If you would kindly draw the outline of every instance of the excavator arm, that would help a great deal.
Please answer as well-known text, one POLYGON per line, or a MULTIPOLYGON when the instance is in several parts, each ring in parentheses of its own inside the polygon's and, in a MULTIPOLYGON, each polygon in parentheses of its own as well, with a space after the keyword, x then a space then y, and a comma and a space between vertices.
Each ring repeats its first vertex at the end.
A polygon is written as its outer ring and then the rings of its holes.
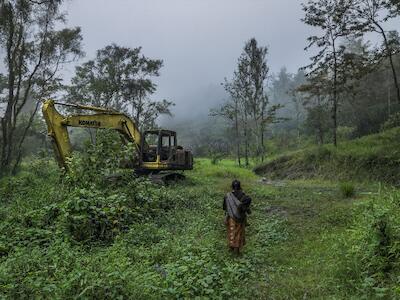
POLYGON ((128 142, 133 142, 140 154, 141 148, 141 134, 135 123, 128 117, 124 114, 112 110, 88 106, 67 104, 67 106, 71 106, 83 110, 95 112, 94 114, 86 115, 78 115, 64 116, 57 111, 54 104, 66 105, 61 103, 57 103, 53 100, 46 100, 42 106, 43 116, 47 124, 48 130, 48 135, 51 137, 58 162, 61 167, 68 168, 67 163, 67 159, 73 154, 67 127, 95 128, 100 129, 112 129, 118 131, 128 142))
POLYGON ((47 124, 48 130, 48 134, 52 140, 56 157, 60 166, 68 170, 67 160, 72 156, 72 148, 68 132, 68 127, 74 127, 104 129, 110 129, 115 130, 129 142, 134 144, 139 155, 139 164, 133 167, 136 173, 149 174, 168 171, 176 171, 191 170, 193 167, 193 157, 191 151, 177 145, 176 136, 176 132, 162 129, 147 131, 142 135, 136 123, 124 114, 114 110, 89 106, 59 103, 52 100, 46 100, 43 105, 43 116, 47 124), (65 116, 59 113, 55 107, 55 104, 74 107, 81 110, 90 111, 90 114, 77 114, 65 116), (157 134, 157 141, 155 145, 149 145, 146 138, 147 134, 157 134))

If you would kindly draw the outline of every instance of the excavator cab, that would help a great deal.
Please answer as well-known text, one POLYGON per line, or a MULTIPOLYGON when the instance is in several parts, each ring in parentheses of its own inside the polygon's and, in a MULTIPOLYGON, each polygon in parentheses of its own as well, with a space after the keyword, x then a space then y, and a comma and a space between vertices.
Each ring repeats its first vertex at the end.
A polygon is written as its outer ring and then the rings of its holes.
POLYGON ((141 147, 142 151, 141 156, 141 165, 148 166, 151 164, 167 165, 169 170, 188 170, 192 169, 193 163, 192 156, 190 152, 177 144, 177 139, 176 132, 169 130, 147 130, 142 136, 141 147))

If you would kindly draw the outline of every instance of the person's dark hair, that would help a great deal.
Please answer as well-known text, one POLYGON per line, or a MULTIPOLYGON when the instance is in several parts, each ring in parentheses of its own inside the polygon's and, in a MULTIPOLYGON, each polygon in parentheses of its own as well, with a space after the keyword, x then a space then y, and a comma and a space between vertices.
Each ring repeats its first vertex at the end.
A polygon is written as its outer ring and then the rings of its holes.
POLYGON ((236 180, 235 179, 232 183, 232 189, 235 190, 241 190, 241 185, 240 181, 236 180))

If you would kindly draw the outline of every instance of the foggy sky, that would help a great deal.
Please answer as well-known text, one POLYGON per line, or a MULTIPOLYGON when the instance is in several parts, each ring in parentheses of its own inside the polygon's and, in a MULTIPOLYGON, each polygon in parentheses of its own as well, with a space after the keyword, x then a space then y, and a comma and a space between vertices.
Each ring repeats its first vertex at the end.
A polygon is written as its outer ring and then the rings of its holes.
MULTIPOLYGON (((174 113, 178 119, 190 109, 196 112, 206 110, 222 99, 220 83, 232 74, 245 42, 254 36, 261 45, 268 46, 270 51, 268 58, 272 72, 278 72, 282 65, 294 72, 300 67, 307 64, 309 55, 303 51, 306 44, 306 37, 311 33, 310 28, 301 23, 302 12, 299 0, 111 0, 70 0, 65 6, 69 26, 82 26, 84 50, 88 56, 81 61, 93 58, 96 50, 112 43, 132 47, 142 46, 144 56, 163 59, 164 63, 158 83, 158 91, 154 98, 159 99, 165 98, 176 102, 174 113)), ((68 67, 66 78, 72 76, 74 67, 68 67)))

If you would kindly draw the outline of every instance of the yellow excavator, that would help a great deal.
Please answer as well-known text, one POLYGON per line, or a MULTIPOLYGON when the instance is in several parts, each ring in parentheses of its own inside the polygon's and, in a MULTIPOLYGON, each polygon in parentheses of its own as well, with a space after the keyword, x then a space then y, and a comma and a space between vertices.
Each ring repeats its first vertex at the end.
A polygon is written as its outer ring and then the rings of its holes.
POLYGON ((126 115, 120 112, 110 109, 82 105, 59 103, 52 100, 46 100, 43 104, 42 110, 48 129, 48 135, 52 140, 55 153, 59 166, 68 170, 67 160, 72 154, 72 148, 68 132, 68 127, 74 127, 104 129, 109 129, 116 130, 124 140, 134 144, 138 154, 138 159, 133 166, 135 173, 143 175, 150 175, 156 181, 165 181, 184 178, 182 174, 175 171, 193 170, 193 157, 191 151, 184 149, 177 144, 177 137, 176 132, 168 130, 159 129, 146 131, 142 134, 135 122, 126 115), (77 109, 92 112, 89 114, 80 114, 64 116, 56 109, 55 105, 61 105, 71 107, 77 109))

